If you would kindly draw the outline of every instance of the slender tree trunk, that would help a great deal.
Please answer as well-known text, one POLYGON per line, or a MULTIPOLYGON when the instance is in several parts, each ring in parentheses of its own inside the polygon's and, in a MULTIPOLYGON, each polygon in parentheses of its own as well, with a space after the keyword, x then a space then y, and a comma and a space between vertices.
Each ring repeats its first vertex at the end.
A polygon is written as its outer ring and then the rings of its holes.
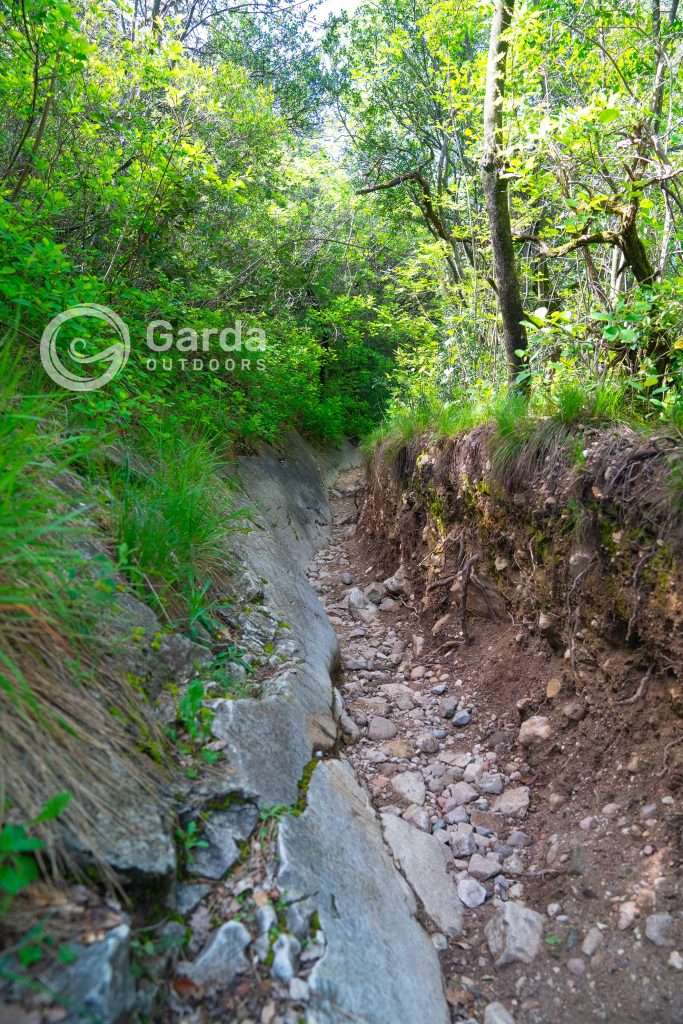
POLYGON ((518 383, 518 376, 524 370, 527 341, 526 331, 522 323, 524 315, 516 267, 509 208, 507 179, 501 172, 502 128, 503 124, 502 107, 505 86, 506 60, 508 45, 505 35, 512 19, 514 0, 495 0, 489 47, 484 110, 484 149, 482 165, 483 188, 486 200, 493 256, 494 279, 503 328, 510 388, 525 390, 528 385, 518 383))

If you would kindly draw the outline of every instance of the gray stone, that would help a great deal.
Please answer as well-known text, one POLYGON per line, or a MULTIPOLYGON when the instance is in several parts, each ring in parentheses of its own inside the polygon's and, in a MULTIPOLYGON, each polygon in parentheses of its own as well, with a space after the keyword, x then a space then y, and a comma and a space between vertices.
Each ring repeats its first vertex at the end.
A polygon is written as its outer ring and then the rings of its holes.
POLYGON ((383 584, 375 581, 370 584, 366 587, 364 592, 367 599, 374 605, 379 605, 385 596, 386 592, 386 589, 383 584))
POLYGON ((538 913, 514 901, 508 901, 498 909, 485 928, 485 933, 490 951, 498 967, 517 962, 530 964, 539 953, 543 932, 543 917, 538 913))
POLYGON ((274 955, 271 971, 273 977, 283 983, 288 984, 293 978, 296 972, 298 958, 301 948, 299 941, 293 936, 285 933, 279 935, 272 946, 274 955))
POLYGON ((593 926, 587 933, 581 947, 583 954, 589 958, 593 956, 603 942, 603 935, 599 928, 593 926))
POLYGON ((448 788, 448 803, 449 809, 467 804, 476 799, 478 794, 475 788, 466 782, 462 781, 454 784, 448 788))
MULTIPOLYGON (((92 862, 92 849, 95 845, 99 856, 119 872, 149 878, 169 877, 176 873, 176 851, 169 817, 160 798, 155 800, 147 794, 124 791, 126 798, 117 803, 115 815, 103 809, 91 819, 91 834, 94 840, 92 847, 88 847, 82 839, 70 833, 65 835, 65 844, 85 862, 92 862)), ((118 780, 117 767, 115 763, 111 767, 111 778, 118 780)), ((128 770, 122 765, 122 772, 128 770)))
POLYGON ((200 883, 182 883, 178 885, 175 896, 175 909, 182 915, 188 915, 211 889, 211 885, 200 883))
POLYGON ((569 958, 567 962, 567 968, 574 976, 579 977, 585 973, 586 967, 585 961, 579 957, 569 958))
POLYGON ((188 978, 198 987, 207 988, 227 987, 238 974, 248 969, 249 964, 244 952, 251 940, 249 932, 240 922, 230 921, 217 929, 204 949, 192 963, 184 962, 178 965, 177 972, 188 978))
POLYGON ((40 976, 41 981, 50 992, 53 998, 69 1010, 69 1021, 86 1020, 96 1020, 101 1024, 115 1024, 128 1019, 135 1003, 135 987, 130 964, 130 929, 128 923, 123 923, 107 933, 103 940, 86 945, 68 944, 78 958, 71 964, 66 965, 58 964, 40 976))
POLYGON ((376 716, 370 719, 368 730, 368 735, 371 740, 381 741, 391 739, 396 736, 398 731, 396 726, 391 720, 376 716))
POLYGON ((393 776, 391 780, 391 785, 394 791, 400 798, 405 800, 412 804, 419 805, 424 804, 426 796, 426 790, 424 780, 420 772, 414 771, 406 771, 393 776))
POLYGON ((521 819, 525 817, 528 810, 530 798, 528 786, 521 786, 508 789, 494 799, 492 807, 493 812, 505 815, 509 817, 521 819))
POLYGON ((490 772, 483 772, 476 784, 480 792, 490 795, 500 795, 503 791, 504 785, 503 778, 500 773, 490 772))
POLYGON ((484 1024, 515 1024, 514 1019, 502 1003, 498 1002, 492 1002, 486 1007, 484 1015, 484 1024))
POLYGON ((674 942, 671 934, 674 922, 672 915, 668 913, 656 913, 648 916, 645 923, 645 935, 652 943, 660 947, 674 946, 674 942))
POLYGON ((476 784, 484 772, 484 764, 480 761, 472 761, 465 768, 463 777, 465 781, 472 784, 476 784))
POLYGON ((465 806, 460 805, 448 811, 445 815, 445 822, 450 825, 455 825, 468 822, 469 818, 468 812, 465 806))
POLYGON ((207 818, 201 838, 210 845, 205 848, 200 848, 193 852, 188 868, 191 874, 218 880, 223 877, 227 871, 237 860, 240 852, 237 842, 247 839, 253 831, 258 819, 258 810, 254 804, 244 804, 230 807, 224 811, 214 812, 207 818))
POLYGON ((454 857, 459 858, 468 858, 477 852, 477 847, 473 833, 469 832, 456 831, 450 834, 450 846, 454 857))
POLYGON ((439 743, 437 737, 429 733, 424 733, 418 737, 417 746, 420 751, 427 754, 436 753, 439 749, 439 743))
POLYGON ((471 715, 467 710, 462 710, 455 713, 453 720, 454 725, 460 727, 464 727, 470 724, 471 720, 471 715))
POLYGON ((507 844, 512 847, 519 848, 523 848, 531 845, 532 841, 530 837, 524 832, 516 829, 511 831, 507 839, 507 844))
POLYGON ((436 838, 413 827, 395 816, 384 814, 382 820, 385 837, 405 876, 420 900, 426 912, 440 930, 449 935, 458 935, 462 928, 463 911, 452 876, 447 871, 449 859, 446 849, 436 838))
POLYGON ((262 699, 222 700, 214 702, 215 716, 212 723, 212 732, 216 738, 225 741, 226 767, 225 792, 239 792, 265 806, 281 803, 291 805, 297 801, 299 793, 298 784, 315 748, 328 749, 335 741, 337 729, 332 713, 332 684, 322 686, 320 674, 306 664, 287 668, 269 682, 268 695, 262 699), (328 701, 323 704, 325 693, 328 701))
POLYGON ((458 702, 456 697, 449 696, 442 700, 439 705, 439 712, 441 716, 447 719, 452 718, 457 710, 458 702))
POLYGON ((493 877, 502 871, 502 866, 498 858, 491 854, 483 856, 476 852, 469 861, 468 870, 471 876, 476 879, 483 881, 493 877))
POLYGON ((485 902, 487 895, 486 888, 473 878, 464 877, 459 880, 457 886, 458 894, 463 904, 470 909, 475 908, 481 905, 485 902))
POLYGON ((414 896, 393 865, 366 794, 359 788, 348 765, 328 760, 319 766, 309 786, 307 810, 299 817, 285 817, 279 829, 280 868, 278 882, 282 891, 315 894, 309 898, 318 912, 327 944, 326 954, 317 961, 309 978, 311 1014, 318 1024, 348 1024, 348 1020, 361 1020, 366 1024, 385 1024, 389 1021, 428 1021, 432 1024, 448 1024, 450 1017, 444 997, 438 957, 428 936, 415 919, 416 907, 414 896))

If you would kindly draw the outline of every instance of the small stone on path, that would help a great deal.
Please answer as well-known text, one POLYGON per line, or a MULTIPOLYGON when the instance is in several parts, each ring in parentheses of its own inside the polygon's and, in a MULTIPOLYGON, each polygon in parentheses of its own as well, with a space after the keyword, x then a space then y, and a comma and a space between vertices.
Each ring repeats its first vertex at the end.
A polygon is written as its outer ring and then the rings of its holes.
POLYGON ((370 739, 379 741, 392 739, 396 736, 398 731, 396 725, 388 719, 380 717, 373 717, 370 721, 368 731, 368 735, 370 739))
POLYGON ((502 1003, 498 1002, 494 1002, 487 1005, 484 1015, 484 1024, 515 1024, 514 1019, 502 1003))

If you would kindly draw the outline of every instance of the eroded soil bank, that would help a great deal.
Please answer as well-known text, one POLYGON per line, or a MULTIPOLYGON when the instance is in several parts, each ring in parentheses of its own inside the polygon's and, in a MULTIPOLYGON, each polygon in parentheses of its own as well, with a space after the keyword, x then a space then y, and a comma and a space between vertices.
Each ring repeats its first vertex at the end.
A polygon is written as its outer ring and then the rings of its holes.
POLYGON ((452 1019, 518 1023, 625 1021, 665 1024, 683 1020, 683 962, 680 674, 680 533, 661 488, 661 452, 639 450, 636 437, 594 438, 577 468, 551 454, 523 477, 497 475, 481 431, 464 441, 378 454, 367 475, 347 474, 334 493, 335 537, 312 573, 342 644, 347 754, 371 795, 397 862, 414 886, 441 960, 452 1019), (436 839, 443 847, 447 882, 431 854, 415 835, 436 839), (466 905, 461 925, 451 904, 454 889, 466 905), (618 492, 617 472, 631 482, 618 492))

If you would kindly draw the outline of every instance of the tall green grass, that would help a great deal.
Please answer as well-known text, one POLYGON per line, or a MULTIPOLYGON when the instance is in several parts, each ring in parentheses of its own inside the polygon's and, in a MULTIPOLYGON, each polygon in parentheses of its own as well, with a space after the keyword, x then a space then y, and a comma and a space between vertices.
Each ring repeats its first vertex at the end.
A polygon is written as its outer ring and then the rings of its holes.
POLYGON ((487 406, 461 402, 440 403, 436 401, 424 402, 409 408, 396 407, 382 424, 364 439, 362 448, 369 455, 378 445, 390 456, 402 446, 418 437, 427 436, 434 438, 451 437, 473 428, 486 420, 488 411, 487 406))
MULTIPOLYGON (((138 779, 137 795, 148 783, 148 769, 140 770, 133 719, 127 713, 134 705, 136 695, 98 660, 102 607, 114 601, 111 566, 105 572, 92 552, 93 529, 88 519, 91 509, 81 483, 69 470, 76 459, 85 457, 92 441, 80 435, 63 435, 61 397, 30 393, 7 344, 0 347, 0 828, 9 811, 26 821, 34 819, 48 796, 66 791, 74 795, 64 816, 69 832, 98 858, 99 839, 95 824, 105 807, 115 819, 121 794, 114 792, 110 779, 113 760, 120 765, 118 784, 126 790, 126 780, 138 779)), ((41 856, 56 869, 70 856, 47 822, 39 826, 46 844, 41 856)), ((147 713, 137 708, 137 721, 147 713)), ((156 727, 146 718, 148 732, 156 727)))
POLYGON ((149 596, 170 615, 180 612, 190 619, 199 615, 207 600, 212 578, 221 571, 227 574, 227 540, 233 532, 247 527, 248 516, 243 508, 235 507, 233 491, 224 480, 225 465, 207 440, 188 437, 178 433, 166 433, 152 438, 143 454, 151 463, 147 477, 127 471, 118 490, 117 533, 123 567, 134 584, 147 590, 149 596))

